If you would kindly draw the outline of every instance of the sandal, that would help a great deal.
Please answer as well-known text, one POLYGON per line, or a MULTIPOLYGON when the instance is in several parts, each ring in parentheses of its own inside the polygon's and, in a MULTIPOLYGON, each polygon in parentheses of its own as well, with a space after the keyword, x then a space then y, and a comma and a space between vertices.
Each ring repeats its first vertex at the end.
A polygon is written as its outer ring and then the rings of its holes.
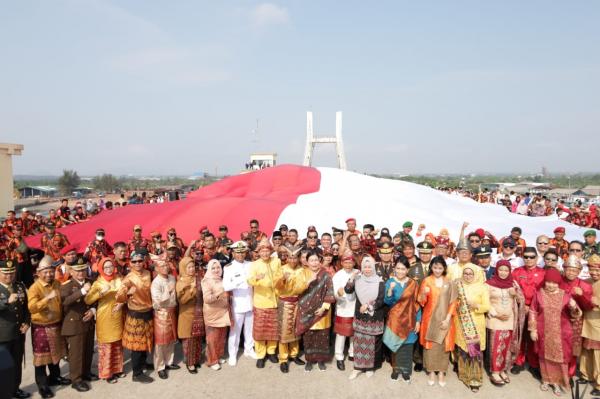
POLYGON ((471 392, 476 393, 479 391, 479 387, 477 386, 472 386, 470 387, 471 391, 471 392))
POLYGON ((490 381, 493 385, 498 386, 503 386, 505 383, 504 378, 503 380, 501 376, 498 380, 494 375, 490 375, 490 381))
POLYGON ((506 374, 502 375, 502 374, 501 372, 500 376, 506 385, 507 384, 511 382, 509 376, 506 374))
POLYGON ((553 388, 553 394, 556 396, 560 396, 562 395, 562 391, 558 385, 554 385, 553 388))
POLYGON ((540 386, 540 390, 544 391, 544 392, 549 390, 550 387, 548 383, 542 383, 540 386))

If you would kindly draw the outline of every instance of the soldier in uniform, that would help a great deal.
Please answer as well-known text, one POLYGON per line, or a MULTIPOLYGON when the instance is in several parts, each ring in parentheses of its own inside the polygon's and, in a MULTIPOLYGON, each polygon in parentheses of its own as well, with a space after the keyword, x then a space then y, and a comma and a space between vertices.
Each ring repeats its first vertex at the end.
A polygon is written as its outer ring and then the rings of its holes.
POLYGON ((385 281, 383 282, 387 281, 393 272, 394 268, 393 253, 393 245, 388 242, 385 242, 379 246, 378 251, 380 261, 375 264, 376 274, 381 277, 385 281))
POLYGON ((25 392, 19 388, 21 381, 25 339, 25 335, 31 323, 29 309, 28 311, 26 289, 22 282, 15 281, 16 273, 15 264, 10 260, 6 261, 0 261, 0 348, 4 348, 12 357, 14 364, 14 380, 11 382, 12 386, 8 387, 3 387, 2 389, 12 393, 12 398, 23 399, 30 397, 30 393, 25 392))
POLYGON ((586 261, 590 256, 600 253, 600 243, 596 243, 596 230, 591 229, 584 232, 584 241, 585 239, 584 248, 584 252, 583 257, 586 261))
POLYGON ((75 246, 70 245, 65 247, 61 251, 62 259, 55 263, 55 279, 61 284, 65 283, 71 278, 70 267, 76 263, 77 259, 77 251, 75 246))
POLYGON ((491 262, 492 248, 486 245, 482 245, 473 251, 473 256, 477 262, 476 264, 481 267, 485 274, 487 280, 492 278, 495 274, 495 267, 491 267, 491 262))
POLYGON ((96 308, 86 304, 84 299, 91 288, 91 281, 85 278, 89 266, 83 257, 79 257, 75 265, 69 266, 72 278, 60 286, 60 293, 64 314, 64 319, 62 325, 61 335, 65 337, 68 344, 68 357, 70 376, 72 383, 72 388, 80 392, 85 392, 91 389, 90 385, 85 381, 94 381, 99 378, 91 373, 91 367, 94 343, 94 319, 96 308))
POLYGON ((417 246, 418 255, 417 262, 411 265, 408 272, 408 277, 415 280, 420 284, 423 280, 429 273, 429 267, 432 257, 434 247, 431 243, 426 241, 421 241, 417 246))
POLYGON ((227 236, 228 232, 228 228, 226 225, 223 225, 219 226, 219 236, 217 239, 217 247, 230 247, 233 243, 233 241, 227 236))

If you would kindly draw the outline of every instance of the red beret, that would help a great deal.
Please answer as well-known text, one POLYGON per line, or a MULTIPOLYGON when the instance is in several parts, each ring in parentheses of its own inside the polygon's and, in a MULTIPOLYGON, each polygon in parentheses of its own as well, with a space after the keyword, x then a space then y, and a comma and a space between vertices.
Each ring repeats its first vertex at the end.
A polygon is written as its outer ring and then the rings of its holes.
POLYGON ((67 245, 69 246, 65 246, 62 250, 61 248, 60 254, 63 256, 72 251, 77 251, 77 247, 76 249, 75 245, 67 245))
POLYGON ((480 228, 476 230, 475 229, 475 233, 482 239, 483 239, 485 235, 485 231, 481 228, 480 228))
POLYGON ((208 229, 207 225, 204 225, 199 228, 199 233, 201 233, 205 230, 209 230, 208 229))
POLYGON ((555 228, 553 232, 556 234, 557 233, 565 233, 565 228, 563 227, 559 227, 555 228))
POLYGON ((354 222, 356 222, 356 219, 354 218, 349 218, 347 219, 346 219, 345 223, 354 222))

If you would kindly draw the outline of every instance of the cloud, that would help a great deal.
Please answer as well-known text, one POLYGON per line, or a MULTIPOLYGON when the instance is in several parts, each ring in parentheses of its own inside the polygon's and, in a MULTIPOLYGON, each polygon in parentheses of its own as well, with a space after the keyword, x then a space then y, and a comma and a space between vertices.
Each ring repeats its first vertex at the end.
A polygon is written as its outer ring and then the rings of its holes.
POLYGON ((290 18, 288 10, 284 7, 279 6, 271 3, 261 3, 252 9, 251 14, 251 19, 254 26, 260 28, 275 25, 286 25, 290 23, 290 18))

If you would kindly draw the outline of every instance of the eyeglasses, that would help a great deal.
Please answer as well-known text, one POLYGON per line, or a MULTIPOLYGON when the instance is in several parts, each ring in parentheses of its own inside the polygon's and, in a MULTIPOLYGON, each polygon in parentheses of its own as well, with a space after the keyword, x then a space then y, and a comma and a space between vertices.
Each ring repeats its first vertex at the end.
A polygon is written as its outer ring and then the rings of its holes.
POLYGON ((547 245, 550 243, 548 242, 539 242, 536 244, 541 245, 547 245))
POLYGON ((307 236, 307 238, 312 239, 316 239, 319 237, 317 236, 307 236))
POLYGON ((537 257, 534 255, 524 255, 523 258, 526 259, 534 259, 537 257))
POLYGON ((557 260, 557 258, 544 258, 546 262, 556 262, 557 260))
POLYGON ((515 248, 515 246, 508 244, 503 244, 503 248, 515 248))
POLYGON ((470 243, 479 243, 482 241, 478 240, 469 240, 470 243))
POLYGON ((569 249, 569 252, 582 252, 582 249, 569 249))
POLYGON ((250 225, 251 229, 257 229, 258 227, 258 225, 251 225, 251 227, 250 225))

